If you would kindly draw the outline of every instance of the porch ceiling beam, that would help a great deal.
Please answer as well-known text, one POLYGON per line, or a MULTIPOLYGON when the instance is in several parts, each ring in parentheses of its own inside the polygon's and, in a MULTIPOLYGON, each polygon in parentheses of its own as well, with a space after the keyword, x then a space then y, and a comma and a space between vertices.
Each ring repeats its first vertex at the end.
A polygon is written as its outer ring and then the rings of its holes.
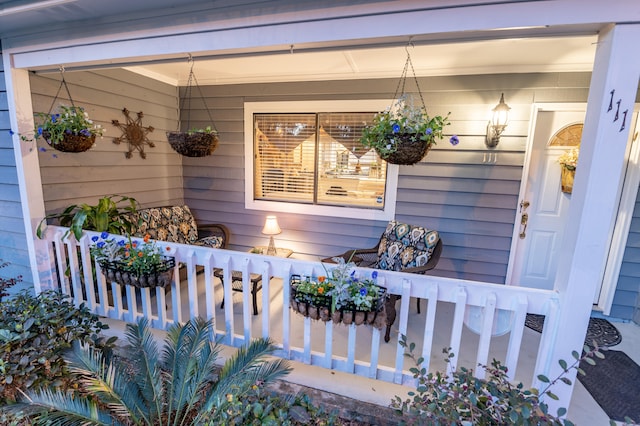
POLYGON ((45 38, 40 34, 38 38, 20 40, 10 38, 3 40, 5 53, 12 54, 13 67, 32 69, 46 68, 82 63, 89 65, 119 64, 134 61, 166 60, 192 52, 215 52, 221 54, 265 52, 290 49, 291 45, 301 48, 377 43, 389 37, 400 41, 414 39, 463 39, 467 36, 501 37, 501 31, 508 31, 511 36, 532 34, 535 29, 565 31, 595 31, 604 22, 619 22, 640 21, 640 11, 635 0, 617 0, 616 7, 597 1, 589 1, 588 8, 582 0, 558 0, 553 2, 554 13, 550 14, 540 1, 512 2, 455 7, 431 8, 415 1, 383 3, 375 5, 317 9, 304 12, 277 13, 261 17, 222 19, 210 12, 190 24, 167 26, 167 18, 152 27, 144 20, 126 26, 113 23, 101 32, 99 22, 94 25, 90 34, 82 30, 62 30, 45 38))

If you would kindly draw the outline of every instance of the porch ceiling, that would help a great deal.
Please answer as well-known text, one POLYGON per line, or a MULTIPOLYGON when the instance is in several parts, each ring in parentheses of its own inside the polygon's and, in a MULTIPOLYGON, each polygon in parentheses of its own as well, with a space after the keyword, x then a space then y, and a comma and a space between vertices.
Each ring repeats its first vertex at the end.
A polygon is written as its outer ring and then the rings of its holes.
MULTIPOLYGON (((410 46, 359 47, 337 48, 313 51, 297 51, 295 45, 287 52, 195 59, 194 69, 199 83, 206 85, 320 80, 334 80, 399 77, 406 58, 407 50, 411 54, 412 62, 417 75, 422 76, 546 72, 569 72, 592 71, 597 35, 521 38, 501 38, 459 42, 432 42, 428 44, 414 43, 410 46)), ((188 77, 187 57, 177 61, 161 62, 129 67, 132 71, 176 85, 185 85, 188 77)))

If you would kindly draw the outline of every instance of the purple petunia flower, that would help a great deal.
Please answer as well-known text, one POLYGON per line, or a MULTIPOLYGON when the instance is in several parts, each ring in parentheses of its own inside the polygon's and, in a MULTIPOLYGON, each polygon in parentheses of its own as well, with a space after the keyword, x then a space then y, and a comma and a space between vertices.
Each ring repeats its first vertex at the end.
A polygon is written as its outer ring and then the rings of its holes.
POLYGON ((398 124, 394 124, 392 127, 392 132, 394 133, 398 133, 400 130, 400 126, 398 124))
POLYGON ((425 132, 426 135, 431 135, 433 132, 434 131, 430 128, 427 128, 425 132))
POLYGON ((363 287, 363 288, 360 289, 360 294, 361 296, 365 296, 367 293, 367 289, 363 287))
POLYGON ((37 130, 38 135, 42 135, 43 131, 43 129, 40 125, 37 130))
POLYGON ((98 248, 103 248, 105 244, 105 242, 103 241, 101 241, 96 244, 98 248))
POLYGON ((118 243, 119 246, 124 246, 125 244, 125 240, 120 240, 118 243))
POLYGON ((40 147, 39 149, 41 152, 45 152, 48 150, 44 147, 40 147))
POLYGON ((100 236, 102 239, 106 239, 109 235, 109 233, 105 231, 103 231, 100 236))
POLYGON ((373 280, 377 279, 378 273, 377 271, 373 271, 371 275, 372 279, 375 279, 373 280))
POLYGON ((456 145, 459 143, 459 139, 457 135, 453 135, 452 137, 451 135, 450 141, 451 145, 455 146, 456 145))
POLYGON ((98 236, 94 236, 90 239, 94 242, 97 242, 99 238, 98 236))

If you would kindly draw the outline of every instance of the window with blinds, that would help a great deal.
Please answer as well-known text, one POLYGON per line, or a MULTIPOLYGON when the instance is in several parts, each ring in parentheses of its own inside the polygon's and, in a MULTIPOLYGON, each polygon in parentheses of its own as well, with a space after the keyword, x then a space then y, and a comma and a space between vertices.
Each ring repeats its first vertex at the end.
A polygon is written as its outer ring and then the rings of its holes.
POLYGON ((386 163, 379 158, 374 150, 368 150, 359 143, 363 127, 372 121, 375 112, 323 112, 319 113, 253 113, 254 143, 254 199, 342 207, 353 207, 384 210, 385 205, 386 175, 386 163))

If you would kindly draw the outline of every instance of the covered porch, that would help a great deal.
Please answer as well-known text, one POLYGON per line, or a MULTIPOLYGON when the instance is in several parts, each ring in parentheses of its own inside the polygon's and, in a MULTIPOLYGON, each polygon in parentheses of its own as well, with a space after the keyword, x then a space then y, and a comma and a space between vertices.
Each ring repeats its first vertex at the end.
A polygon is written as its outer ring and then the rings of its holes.
MULTIPOLYGON (((436 111, 454 110, 451 132, 461 135, 463 143, 455 149, 442 142, 423 163, 394 170, 399 186, 393 197, 396 218, 437 228, 448 245, 440 268, 428 277, 384 271, 379 278, 391 294, 401 295, 390 343, 384 343, 381 331, 367 326, 331 325, 303 318, 288 309, 291 274, 313 275, 324 271, 317 258, 372 244, 386 224, 379 220, 345 216, 323 216, 281 208, 289 226, 282 237, 300 255, 286 260, 247 253, 258 239, 266 210, 247 209, 245 181, 252 172, 246 148, 252 142, 244 115, 245 104, 276 99, 314 100, 392 97, 396 78, 324 81, 295 80, 275 85, 264 83, 208 86, 207 93, 221 119, 222 146, 216 155, 203 161, 178 157, 163 141, 163 131, 172 130, 184 121, 179 83, 158 80, 131 69, 142 62, 183 59, 186 50, 208 56, 265 54, 263 60, 284 49, 332 50, 341 45, 361 49, 387 43, 406 45, 419 33, 424 43, 470 37, 477 43, 495 38, 496 31, 514 38, 555 37, 548 25, 548 13, 533 2, 503 4, 427 5, 416 11, 414 2, 376 4, 365 10, 323 8, 285 16, 272 10, 265 12, 257 36, 254 20, 235 14, 227 21, 210 11, 211 22, 174 23, 170 14, 151 23, 139 15, 140 33, 121 23, 115 32, 105 25, 96 37, 59 28, 50 39, 17 35, 3 39, 3 56, 10 127, 22 133, 33 129, 33 111, 46 110, 55 94, 59 64, 66 66, 73 93, 79 93, 95 118, 107 126, 125 108, 144 111, 157 132, 151 137, 158 144, 147 160, 127 159, 108 139, 80 157, 51 155, 14 137, 9 144, 14 153, 20 217, 11 221, 25 226, 23 252, 35 291, 57 286, 100 315, 126 323, 146 315, 159 329, 197 315, 215 319, 218 334, 228 346, 239 346, 256 336, 272 336, 281 348, 278 355, 313 368, 382 381, 391 387, 412 384, 397 336, 403 333, 418 344, 431 369, 442 369, 442 347, 452 347, 454 365, 471 366, 502 358, 514 379, 536 386, 536 374, 558 375, 557 359, 570 359, 571 351, 580 349, 593 307, 593 296, 602 281, 616 221, 638 87, 639 55, 630 55, 640 35, 638 25, 626 22, 634 14, 600 5, 584 8, 565 0, 555 22, 564 35, 590 34, 598 48, 591 69, 572 72, 514 69, 500 75, 492 65, 480 75, 422 76, 423 87, 436 111), (78 242, 61 238, 65 230, 50 226, 43 241, 33 235, 38 222, 49 212, 113 192, 113 188, 125 188, 145 206, 190 203, 201 220, 225 222, 234 227, 233 250, 220 250, 166 243, 175 258, 186 265, 189 278, 180 282, 177 269, 170 288, 138 291, 106 282, 88 255, 90 231, 78 242), (558 270, 550 278, 553 287, 545 290, 526 288, 511 274, 521 218, 535 119, 533 111, 554 105, 578 102, 585 113, 580 163, 562 242, 557 245, 558 270), (504 90, 513 107, 513 124, 495 151, 485 147, 486 117, 481 112, 491 107, 504 90), (248 276, 262 274, 258 316, 252 315, 248 276), (493 320, 506 313, 512 317, 509 333, 492 338, 493 320), (541 335, 524 326, 527 313, 546 315, 546 325, 541 335), (468 330, 464 318, 477 309, 484 312, 477 335, 468 330), (245 277, 242 294, 231 291, 229 275, 237 269, 245 277), (612 99, 628 116, 623 124, 609 108, 612 99), (214 267, 223 269, 224 287, 212 273, 214 267), (415 298, 422 299, 423 313, 415 313, 415 298), (81 256, 60 257, 64 248, 81 256), (70 280, 56 273, 71 268, 70 280), (441 25, 425 29, 424 23, 435 20, 441 25), (221 310, 222 294, 229 303, 221 310)), ((558 406, 569 406, 573 386, 558 388, 558 406)), ((309 369, 298 380, 314 382, 309 369)), ((616 292, 616 277, 612 277, 611 296, 616 292)), ((630 217, 632 206, 620 213, 630 217)), ((108 137, 119 136, 111 127, 108 137)))

